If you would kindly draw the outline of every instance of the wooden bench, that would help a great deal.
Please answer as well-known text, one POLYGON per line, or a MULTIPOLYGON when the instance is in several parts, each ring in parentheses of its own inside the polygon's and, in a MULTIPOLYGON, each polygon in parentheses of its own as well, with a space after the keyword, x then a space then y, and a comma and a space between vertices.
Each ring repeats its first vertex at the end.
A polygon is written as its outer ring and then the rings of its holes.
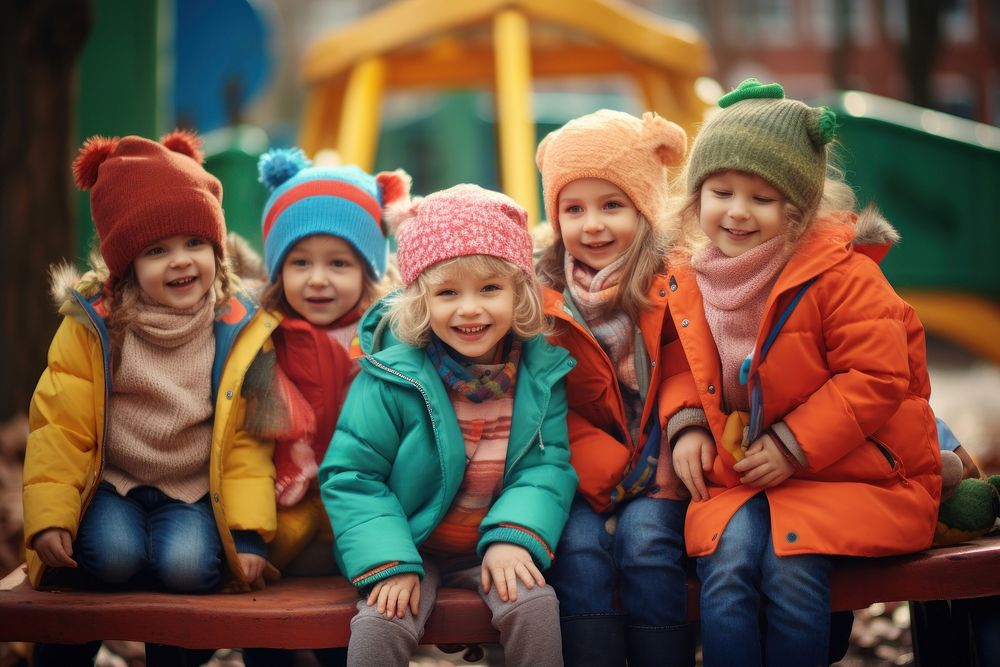
MULTIPOLYGON (((20 569, 0 581, 0 641, 77 643, 98 639, 115 639, 154 642, 193 648, 240 647, 309 648, 345 646, 349 639, 349 625, 358 597, 353 588, 341 577, 289 578, 269 585, 266 590, 243 594, 181 595, 149 592, 93 593, 70 591, 33 591, 20 569)), ((832 607, 834 611, 866 608, 874 602, 956 600, 1000 595, 1000 536, 991 536, 954 546, 937 548, 910 555, 872 559, 839 559, 832 574, 832 607)), ((422 641, 428 644, 456 644, 498 642, 498 633, 491 627, 489 612, 475 592, 442 588, 422 641)), ((694 578, 689 583, 689 607, 692 620, 698 616, 698 584, 694 578)))

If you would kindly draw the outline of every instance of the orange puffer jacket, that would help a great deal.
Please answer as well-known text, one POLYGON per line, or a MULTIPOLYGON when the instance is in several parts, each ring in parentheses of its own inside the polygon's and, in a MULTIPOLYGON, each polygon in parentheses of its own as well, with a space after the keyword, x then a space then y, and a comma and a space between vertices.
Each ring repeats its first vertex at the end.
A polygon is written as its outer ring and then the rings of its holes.
MULTIPOLYGON (((859 221, 853 213, 839 213, 817 220, 798 246, 769 295, 757 336, 754 358, 763 391, 763 426, 782 421, 790 429, 808 464, 775 488, 768 489, 774 549, 780 555, 815 553, 874 556, 916 551, 932 544, 941 485, 940 461, 934 416, 930 408, 923 328, 912 308, 893 291, 874 260, 851 245, 871 242, 860 237, 892 231, 880 217, 859 221), (759 363, 761 345, 776 320, 803 283, 816 277, 781 329, 764 361, 759 363)), ((718 445, 727 417, 722 406, 722 378, 718 351, 704 314, 703 302, 692 270, 678 267, 670 277, 670 311, 680 338, 665 350, 660 398, 661 417, 665 422, 685 409, 702 409, 718 445)), ((685 529, 686 548, 693 557, 713 553, 730 518, 759 488, 740 485, 733 456, 720 445, 714 466, 708 477, 710 500, 690 504, 685 529)))
MULTIPOLYGON (((665 314, 667 307, 667 276, 658 274, 648 290, 648 297, 654 305, 642 313, 638 324, 651 365, 650 382, 640 424, 641 442, 635 444, 628 432, 625 409, 613 363, 583 322, 578 322, 565 305, 563 294, 549 288, 544 289, 545 312, 554 319, 554 330, 547 340, 566 349, 578 362, 567 378, 568 420, 571 462, 580 479, 578 491, 596 511, 603 512, 610 509, 615 488, 636 465, 649 431, 649 422, 656 414, 656 388, 660 383, 660 364, 661 350, 665 342, 676 338, 671 321, 665 314)), ((684 485, 673 475, 670 457, 661 457, 659 479, 669 482, 661 485, 657 497, 688 498, 684 485)))

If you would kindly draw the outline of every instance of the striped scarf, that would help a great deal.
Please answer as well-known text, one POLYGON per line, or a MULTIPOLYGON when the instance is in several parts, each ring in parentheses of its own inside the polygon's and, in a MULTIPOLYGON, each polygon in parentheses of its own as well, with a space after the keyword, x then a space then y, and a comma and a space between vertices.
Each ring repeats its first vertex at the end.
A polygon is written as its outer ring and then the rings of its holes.
POLYGON ((638 380, 633 352, 635 343, 635 327, 629 316, 623 310, 609 311, 608 306, 617 294, 625 260, 624 254, 602 270, 596 272, 581 262, 577 262, 568 251, 565 257, 564 271, 567 281, 567 287, 574 303, 586 321, 587 326, 614 364, 619 383, 634 392, 638 390, 638 380))
POLYGON ((521 342, 509 333, 500 348, 506 351, 506 362, 500 372, 493 374, 484 374, 477 378, 470 373, 469 368, 473 364, 444 343, 436 336, 432 335, 431 340, 426 349, 428 355, 446 386, 474 403, 481 403, 487 400, 503 397, 514 384, 521 351, 521 342))

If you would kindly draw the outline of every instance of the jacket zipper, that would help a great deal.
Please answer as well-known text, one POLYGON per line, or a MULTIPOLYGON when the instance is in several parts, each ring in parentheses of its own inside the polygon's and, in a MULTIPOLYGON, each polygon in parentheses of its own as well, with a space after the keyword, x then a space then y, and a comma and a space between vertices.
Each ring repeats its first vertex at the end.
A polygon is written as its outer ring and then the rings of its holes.
POLYGON ((903 473, 902 466, 889 448, 882 442, 873 436, 868 436, 868 439, 873 443, 889 464, 892 471, 904 486, 909 486, 909 481, 903 473))
MULTIPOLYGON (((535 432, 538 442, 539 449, 544 453, 544 445, 541 434, 541 429, 547 410, 548 405, 550 401, 551 391, 546 396, 541 413, 541 419, 535 432)), ((513 469, 516 465, 527 453, 531 449, 532 443, 530 440, 527 445, 525 445, 507 468, 508 471, 513 469)), ((507 479, 507 473, 504 474, 504 483, 507 479)))
MULTIPOLYGON (((419 381, 403 374, 381 363, 370 354, 366 354, 365 357, 373 366, 410 384, 417 389, 424 401, 436 443, 437 443, 439 451, 439 465, 442 482, 447 479, 443 463, 444 457, 441 453, 441 440, 434 419, 432 407, 427 393, 419 381)), ((441 517, 441 510, 439 507, 439 512, 438 521, 441 517)))

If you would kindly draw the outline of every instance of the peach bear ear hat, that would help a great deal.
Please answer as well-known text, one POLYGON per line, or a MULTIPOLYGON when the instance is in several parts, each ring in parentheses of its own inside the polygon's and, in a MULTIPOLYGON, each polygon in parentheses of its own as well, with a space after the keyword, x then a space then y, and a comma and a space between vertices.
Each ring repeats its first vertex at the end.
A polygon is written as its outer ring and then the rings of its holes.
POLYGON ((625 192, 649 223, 657 225, 664 221, 668 208, 667 167, 680 165, 685 155, 688 137, 681 127, 652 112, 645 112, 641 119, 624 112, 603 109, 567 122, 563 127, 550 133, 540 142, 536 154, 536 164, 541 173, 546 217, 558 233, 558 196, 563 187, 576 179, 597 178, 611 182, 625 192))

